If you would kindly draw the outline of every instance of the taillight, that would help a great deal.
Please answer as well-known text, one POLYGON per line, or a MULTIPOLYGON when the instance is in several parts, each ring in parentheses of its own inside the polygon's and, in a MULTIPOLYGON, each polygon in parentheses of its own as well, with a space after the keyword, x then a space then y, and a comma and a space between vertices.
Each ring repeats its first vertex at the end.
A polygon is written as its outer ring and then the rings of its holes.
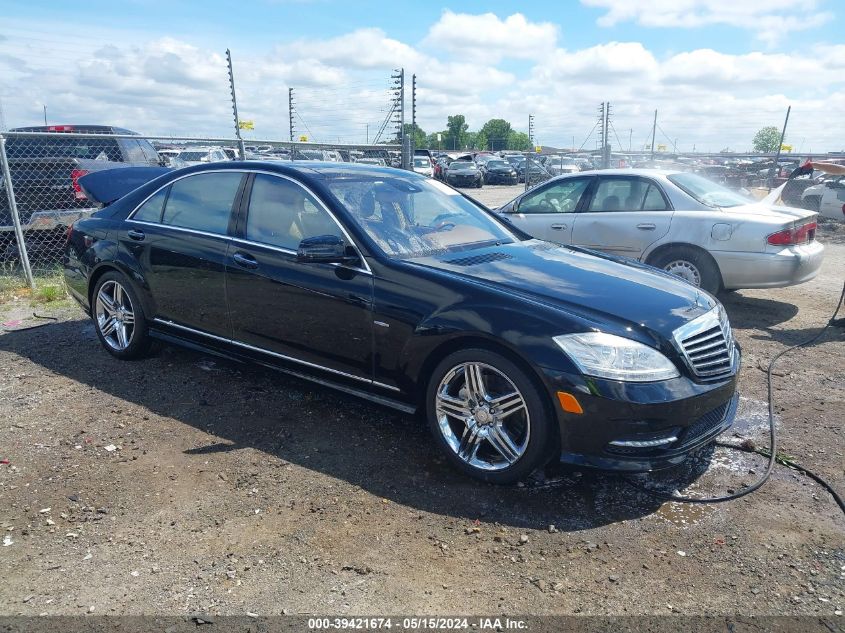
POLYGON ((769 245, 793 245, 805 243, 814 239, 817 226, 817 222, 811 222, 806 224, 777 232, 768 236, 767 241, 769 245))
POLYGON ((70 132, 74 131, 74 127, 71 125, 55 125, 51 126, 48 126, 47 131, 52 132, 70 132))
POLYGON ((77 169, 73 169, 71 173, 72 186, 74 191, 75 199, 80 200, 85 200, 86 196, 83 192, 78 182, 78 179, 88 174, 90 172, 86 170, 77 169))

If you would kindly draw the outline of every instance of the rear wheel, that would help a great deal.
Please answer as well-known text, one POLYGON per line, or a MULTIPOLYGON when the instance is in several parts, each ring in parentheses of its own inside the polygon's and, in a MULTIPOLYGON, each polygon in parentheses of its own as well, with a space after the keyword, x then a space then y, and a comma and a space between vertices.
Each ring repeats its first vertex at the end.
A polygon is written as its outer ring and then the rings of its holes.
POLYGON ((98 281, 93 294, 92 315, 98 337, 107 351, 114 356, 121 359, 133 359, 142 357, 149 351, 151 342, 147 329, 147 322, 140 301, 128 280, 123 274, 115 271, 104 274, 98 281))
POLYGON ((717 265, 708 253, 688 248, 681 247, 670 249, 660 254, 649 263, 685 280, 694 285, 714 294, 718 292, 721 286, 721 276, 717 265))
POLYGON ((510 484, 524 478, 548 461, 555 446, 553 424, 540 392, 526 372, 506 358, 489 350, 469 349, 452 354, 442 361, 433 372, 426 394, 426 415, 431 430, 446 457, 456 468, 477 479, 498 484, 510 484))

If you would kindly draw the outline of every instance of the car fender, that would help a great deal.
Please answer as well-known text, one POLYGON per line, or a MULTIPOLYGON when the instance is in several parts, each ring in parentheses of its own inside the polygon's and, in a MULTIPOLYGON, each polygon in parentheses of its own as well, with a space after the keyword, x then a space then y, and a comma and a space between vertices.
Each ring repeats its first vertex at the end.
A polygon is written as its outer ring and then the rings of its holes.
MULTIPOLYGON (((428 377, 420 374, 427 369, 433 369, 427 361, 433 353, 447 345, 447 354, 457 349, 451 344, 461 339, 471 338, 520 360, 539 376, 539 367, 554 367, 562 371, 577 373, 577 369, 549 336, 531 337, 519 333, 532 330, 545 331, 555 322, 551 317, 552 309, 546 317, 546 310, 538 309, 535 315, 527 316, 525 311, 498 305, 492 300, 447 308, 431 315, 419 322, 406 342, 399 356, 399 367, 403 367, 406 378, 414 382, 427 382, 428 377), (484 314, 484 320, 474 320, 469 330, 466 314, 484 314), (512 325, 517 322, 521 325, 518 332, 512 325), (536 328, 532 327, 531 320, 536 321, 536 328)), ((571 330, 571 326, 560 325, 561 334, 571 330)))

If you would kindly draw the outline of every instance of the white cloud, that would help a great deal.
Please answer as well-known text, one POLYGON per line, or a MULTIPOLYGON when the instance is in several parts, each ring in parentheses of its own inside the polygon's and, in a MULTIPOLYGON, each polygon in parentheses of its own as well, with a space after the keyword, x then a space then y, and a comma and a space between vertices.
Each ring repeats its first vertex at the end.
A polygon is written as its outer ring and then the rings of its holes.
POLYGON ((607 10, 597 21, 598 25, 607 27, 632 20, 643 26, 656 27, 694 28, 713 25, 725 25, 753 31, 759 39, 772 45, 792 32, 815 28, 831 20, 833 16, 830 12, 817 10, 819 4, 818 0, 581 0, 583 5, 607 10))
POLYGON ((428 32, 425 43, 431 47, 480 60, 498 60, 505 57, 532 59, 542 57, 556 45, 558 34, 558 26, 548 22, 530 22, 519 12, 502 19, 492 13, 473 15, 446 10, 428 32))
MULTIPOLYGON (((261 51, 233 44, 240 115, 256 121, 256 138, 288 138, 287 90, 293 86, 297 104, 296 131, 320 140, 363 142, 368 129, 370 139, 389 114, 388 76, 394 67, 405 66, 407 81, 414 72, 418 79, 418 123, 429 132, 445 128, 447 115, 463 113, 474 130, 493 117, 505 118, 524 131, 529 113, 534 115, 538 141, 553 145, 581 144, 596 121, 596 107, 604 100, 614 104, 614 129, 610 139, 615 148, 639 147, 650 134, 653 111, 659 109, 660 135, 679 139, 680 149, 747 149, 755 131, 764 125, 780 125, 787 105, 793 105, 788 138, 806 151, 845 148, 845 126, 838 113, 845 110, 845 46, 818 46, 796 52, 753 52, 733 55, 704 47, 664 56, 637 41, 608 42, 583 48, 557 48, 556 33, 521 19, 443 13, 421 43, 403 42, 376 28, 357 29, 333 38, 297 40, 261 51), (452 20, 475 25, 463 38, 445 38, 452 20), (527 60, 529 52, 538 41, 545 54, 527 60), (493 42, 506 51, 492 56, 493 42), (488 31, 477 26, 492 23, 488 31)), ((46 102, 50 121, 110 123, 153 134, 231 135, 232 123, 225 60, 221 52, 188 41, 183 37, 151 37, 135 33, 111 40, 101 35, 95 48, 71 39, 32 43, 4 29, 7 40, 0 41, 0 92, 8 126, 38 124, 46 102)), ((585 147, 594 148, 594 136, 585 147)))

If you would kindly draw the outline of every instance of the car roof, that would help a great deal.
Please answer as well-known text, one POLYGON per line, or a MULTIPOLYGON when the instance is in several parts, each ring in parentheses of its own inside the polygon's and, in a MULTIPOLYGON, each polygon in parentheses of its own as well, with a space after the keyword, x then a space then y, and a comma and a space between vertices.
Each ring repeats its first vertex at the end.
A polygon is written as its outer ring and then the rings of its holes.
POLYGON ((58 124, 60 125, 38 126, 31 126, 14 128, 7 130, 10 132, 56 132, 60 131, 70 133, 95 133, 126 134, 137 135, 138 133, 127 129, 118 127, 101 125, 92 125, 84 124, 80 125, 74 124, 58 124))
POLYGON ((670 175, 681 173, 687 173, 680 170, 662 169, 631 168, 629 169, 612 169, 590 170, 580 172, 579 175, 603 175, 626 176, 636 175, 637 176, 651 177, 658 176, 666 177, 670 175))

